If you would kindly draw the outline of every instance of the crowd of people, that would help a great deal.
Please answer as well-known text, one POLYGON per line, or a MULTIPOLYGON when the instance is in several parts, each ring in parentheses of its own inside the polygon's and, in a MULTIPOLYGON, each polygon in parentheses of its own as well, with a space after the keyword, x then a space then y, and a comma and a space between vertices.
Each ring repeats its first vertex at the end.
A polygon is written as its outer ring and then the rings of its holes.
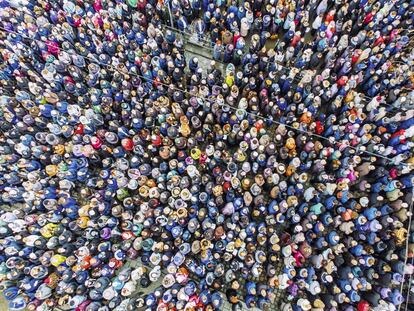
POLYGON ((65 306, 77 311, 136 310, 221 310, 228 302, 234 310, 257 307, 262 310, 304 311, 337 310, 395 310, 404 303, 408 277, 413 274, 414 235, 411 230, 414 170, 414 55, 411 44, 414 16, 414 0, 249 0, 243 1, 157 0, 0 0, 0 265, 0 288, 11 310, 49 310, 65 306), (162 27, 172 21, 183 32, 192 24, 199 34, 208 33, 214 50, 212 58, 232 64, 224 73, 218 69, 214 60, 204 69, 196 57, 187 57, 181 36, 162 27), (145 295, 138 292, 155 285, 154 289, 145 295))

